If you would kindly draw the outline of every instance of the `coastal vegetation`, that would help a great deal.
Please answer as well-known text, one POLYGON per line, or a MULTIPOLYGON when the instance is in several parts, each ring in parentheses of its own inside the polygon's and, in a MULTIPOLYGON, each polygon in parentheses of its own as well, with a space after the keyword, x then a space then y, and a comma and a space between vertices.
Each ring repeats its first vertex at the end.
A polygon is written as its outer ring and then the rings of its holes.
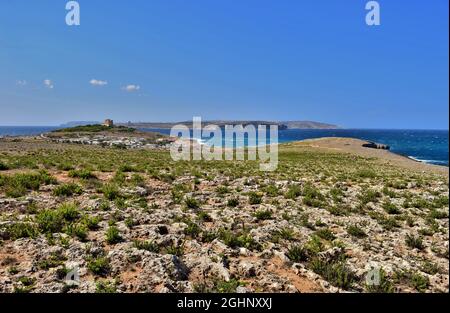
POLYGON ((156 292, 165 284, 177 291, 233 292, 239 289, 252 292, 269 291, 335 292, 339 290, 362 292, 448 292, 448 175, 431 170, 427 172, 393 165, 378 158, 296 144, 281 144, 277 171, 261 172, 257 161, 172 161, 168 150, 106 148, 98 146, 65 144, 42 140, 0 140, 0 254, 5 257, 0 266, 0 278, 13 281, 10 285, 0 284, 0 292, 68 291, 64 281, 59 278, 76 264, 81 270, 81 286, 71 286, 70 292, 156 292), (379 268, 380 285, 375 286, 365 284, 369 264, 379 268))

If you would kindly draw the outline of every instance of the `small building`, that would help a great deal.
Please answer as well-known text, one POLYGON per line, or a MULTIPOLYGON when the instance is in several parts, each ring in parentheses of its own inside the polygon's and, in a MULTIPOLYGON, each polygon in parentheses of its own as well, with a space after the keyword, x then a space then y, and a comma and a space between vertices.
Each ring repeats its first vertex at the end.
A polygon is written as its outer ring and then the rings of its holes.
POLYGON ((105 119, 104 124, 103 122, 103 126, 112 127, 114 126, 113 120, 109 119, 105 119))

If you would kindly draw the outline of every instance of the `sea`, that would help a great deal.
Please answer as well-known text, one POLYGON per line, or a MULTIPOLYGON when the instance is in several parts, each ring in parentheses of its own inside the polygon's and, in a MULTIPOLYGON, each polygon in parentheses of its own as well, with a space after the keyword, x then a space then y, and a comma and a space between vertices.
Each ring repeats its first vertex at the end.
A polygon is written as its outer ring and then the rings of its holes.
MULTIPOLYGON (((278 142, 282 143, 307 139, 330 137, 344 137, 355 138, 379 143, 389 145, 392 152, 403 155, 422 162, 439 165, 449 166, 449 130, 397 130, 375 129, 286 129, 278 131, 278 142)), ((0 126, 0 136, 13 136, 36 135, 57 129, 59 127, 47 126, 41 126, 37 127, 31 126, 0 126)), ((139 130, 159 132, 163 134, 170 134, 170 129, 164 129, 147 128, 139 130)), ((207 137, 195 138, 200 141, 206 142, 211 138, 207 137)), ((222 138, 223 143, 226 138, 222 138)), ((241 144, 236 143, 237 147, 241 144)))

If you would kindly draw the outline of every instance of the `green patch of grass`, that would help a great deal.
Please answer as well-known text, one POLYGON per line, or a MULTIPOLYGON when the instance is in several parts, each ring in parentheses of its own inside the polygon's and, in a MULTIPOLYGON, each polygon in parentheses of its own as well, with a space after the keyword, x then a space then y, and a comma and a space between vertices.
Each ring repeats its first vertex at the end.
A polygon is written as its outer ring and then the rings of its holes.
POLYGON ((249 200, 248 200, 250 205, 254 205, 261 204, 262 202, 262 195, 256 192, 249 192, 248 194, 249 200))
POLYGON ((15 286, 14 291, 14 293, 29 293, 34 287, 37 280, 36 278, 32 277, 21 276, 18 280, 21 285, 19 286, 15 286))
POLYGON ((117 227, 113 226, 111 226, 107 229, 106 234, 106 240, 108 244, 114 244, 118 243, 122 241, 122 238, 119 231, 117 227))
POLYGON ((375 203, 377 202, 379 197, 381 196, 379 192, 371 189, 367 189, 359 194, 358 197, 361 203, 365 205, 366 204, 371 203, 369 202, 375 203))
POLYGON ((262 190, 265 192, 268 197, 275 197, 279 195, 280 194, 280 190, 279 189, 276 185, 272 184, 265 186, 262 190))
POLYGON ((272 237, 272 240, 277 242, 280 240, 278 239, 289 240, 293 240, 294 238, 294 233, 292 229, 290 228, 282 228, 282 229, 275 231, 272 237))
POLYGON ((359 238, 363 238, 367 237, 367 235, 364 230, 357 225, 350 225, 347 229, 348 234, 354 237, 359 238))
POLYGON ((299 245, 294 245, 290 247, 287 252, 286 255, 291 261, 299 263, 300 262, 304 262, 308 260, 309 258, 308 251, 309 250, 299 245))
POLYGON ((57 267, 62 265, 66 259, 65 257, 60 254, 56 253, 53 253, 48 257, 38 262, 38 266, 40 269, 47 270, 51 268, 57 267))
POLYGON ((160 247, 155 243, 152 241, 143 241, 135 240, 134 242, 133 240, 133 245, 136 249, 149 251, 150 252, 158 253, 160 251, 160 247))
POLYGON ((291 185, 288 190, 285 194, 285 198, 294 200, 299 197, 302 193, 302 191, 299 185, 291 185))
POLYGON ((53 191, 53 195, 58 196, 63 196, 70 197, 68 196, 78 195, 82 194, 83 190, 82 190, 81 186, 78 185, 73 183, 68 183, 70 184, 64 184, 56 187, 53 191))
POLYGON ((72 203, 63 203, 58 207, 57 211, 58 215, 59 213, 63 219, 67 221, 72 222, 76 220, 80 217, 80 213, 76 204, 72 203))
POLYGON ((16 198, 23 196, 29 191, 33 190, 38 191, 41 185, 45 185, 56 184, 56 179, 49 174, 45 171, 40 171, 37 173, 20 173, 12 175, 4 176, 0 176, 0 191, 4 191, 7 197, 11 197, 16 198))
POLYGON ((61 232, 64 225, 64 220, 61 215, 57 210, 53 210, 47 209, 40 212, 39 213, 36 217, 36 221, 40 230, 45 233, 56 233, 61 232))
POLYGON ((90 171, 85 169, 82 169, 78 170, 70 170, 68 174, 68 176, 72 178, 89 179, 93 179, 98 178, 90 171))
POLYGON ((356 275, 346 266, 344 258, 340 258, 337 260, 325 260, 318 258, 314 258, 309 262, 308 266, 311 270, 320 275, 327 281, 334 286, 341 288, 345 290, 350 290, 357 281, 356 275))
POLYGON ((10 239, 14 240, 22 238, 35 238, 39 233, 39 232, 36 226, 30 223, 24 222, 16 222, 9 225, 4 226, 4 231, 3 235, 6 239, 10 238, 10 239))
POLYGON ((239 204, 239 200, 236 198, 230 198, 229 200, 228 198, 227 205, 229 207, 237 207, 239 204))
POLYGON ((423 250, 425 247, 423 243, 423 239, 420 237, 408 234, 407 233, 405 240, 406 245, 411 248, 414 249, 423 250))
POLYGON ((323 228, 323 229, 318 230, 313 234, 325 240, 331 241, 335 239, 336 237, 331 230, 327 228, 323 228))
POLYGON ((5 164, 1 162, 0 163, 0 171, 4 171, 9 169, 9 167, 5 164))
POLYGON ((251 235, 245 232, 237 233, 232 232, 228 230, 221 230, 219 233, 219 239, 223 241, 225 244, 231 248, 244 247, 250 250, 259 250, 261 249, 261 245, 255 241, 251 235))
POLYGON ((101 218, 96 216, 92 216, 86 215, 82 218, 82 223, 90 230, 96 230, 99 228, 99 224, 101 220, 101 218))
POLYGON ((93 274, 104 277, 108 275, 111 269, 109 261, 106 257, 99 257, 97 258, 92 258, 88 259, 87 266, 88 268, 93 274))
POLYGON ((120 197, 120 193, 118 187, 114 184, 106 184, 102 187, 101 191, 105 197, 107 199, 111 201, 115 200, 120 197))
POLYGON ((428 260, 424 260, 421 265, 420 270, 430 275, 434 275, 440 272, 440 267, 435 263, 428 260))
POLYGON ((168 254, 174 255, 180 257, 184 254, 184 242, 181 244, 175 244, 165 247, 164 251, 167 255, 168 254))
POLYGON ((396 215, 401 213, 400 209, 393 203, 389 201, 385 201, 382 206, 385 211, 389 214, 396 215))
POLYGON ((394 275, 394 279, 397 283, 402 284, 406 284, 412 287, 418 291, 419 292, 425 292, 428 288, 430 284, 428 277, 424 276, 419 273, 404 270, 402 271, 397 271, 394 275))
POLYGON ((195 223, 191 221, 187 221, 187 226, 184 230, 184 234, 193 238, 196 238, 201 232, 201 228, 195 223))
POLYGON ((438 210, 433 208, 430 212, 429 211, 428 217, 434 219, 447 219, 448 217, 448 212, 447 212, 443 210, 438 210))
POLYGON ((117 286, 115 281, 112 281, 100 280, 96 282, 96 293, 108 293, 106 294, 116 293, 117 291, 117 286))
POLYGON ((372 179, 377 177, 376 172, 374 170, 370 169, 361 169, 356 172, 356 176, 360 178, 368 178, 372 179))
POLYGON ((259 210, 254 213, 254 217, 255 216, 257 220, 267 220, 272 219, 272 212, 269 210, 259 210))
POLYGON ((237 288, 238 287, 243 285, 243 283, 242 283, 236 279, 233 278, 228 281, 216 279, 211 282, 205 283, 194 284, 194 291, 197 293, 235 293, 237 288))
POLYGON ((197 215, 199 220, 203 222, 211 222, 213 220, 211 216, 206 212, 204 211, 200 211, 197 215))
POLYGON ((189 209, 191 209, 195 210, 200 208, 200 204, 198 200, 194 198, 191 197, 187 197, 184 202, 186 207, 189 209))
POLYGON ((230 193, 230 191, 228 187, 224 186, 219 186, 216 188, 216 192, 217 194, 222 196, 226 194, 230 193))
POLYGON ((82 224, 81 224, 71 223, 73 224, 69 224, 64 227, 64 232, 69 235, 72 236, 79 238, 82 241, 86 241, 88 234, 88 229, 86 225, 82 224))

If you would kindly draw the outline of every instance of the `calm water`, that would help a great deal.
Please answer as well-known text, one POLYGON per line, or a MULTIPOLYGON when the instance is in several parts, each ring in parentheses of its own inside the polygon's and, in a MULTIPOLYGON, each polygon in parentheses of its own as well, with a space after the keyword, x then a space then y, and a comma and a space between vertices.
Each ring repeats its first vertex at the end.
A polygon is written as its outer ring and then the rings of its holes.
MULTIPOLYGON (((278 139, 279 143, 315 138, 330 137, 347 137, 361 139, 389 145, 391 151, 406 156, 428 163, 449 166, 449 130, 385 130, 363 129, 314 129, 306 130, 292 129, 290 130, 280 130, 278 139)), ((170 134, 170 129, 141 129, 148 131, 156 131, 165 134, 170 134)), ((247 143, 247 139, 244 142, 236 143, 237 147, 247 143)), ((201 140, 205 141, 211 138, 205 137, 201 140)), ((222 138, 222 144, 226 140, 222 138)))
MULTIPOLYGON (((315 138, 330 137, 346 137, 362 139, 375 142, 389 145, 392 152, 411 157, 424 162, 441 165, 449 165, 449 130, 390 130, 346 129, 338 129, 334 130, 279 130, 279 143, 315 138)), ((46 126, 34 127, 8 127, 0 126, 0 136, 7 136, 36 135, 56 129, 57 127, 46 126)), ((170 129, 142 129, 148 131, 156 131, 165 134, 170 134, 170 129)), ((204 140, 210 139, 208 138, 201 138, 204 140)))
POLYGON ((33 135, 37 135, 57 129, 59 127, 49 126, 0 126, 0 136, 20 136, 33 135))

